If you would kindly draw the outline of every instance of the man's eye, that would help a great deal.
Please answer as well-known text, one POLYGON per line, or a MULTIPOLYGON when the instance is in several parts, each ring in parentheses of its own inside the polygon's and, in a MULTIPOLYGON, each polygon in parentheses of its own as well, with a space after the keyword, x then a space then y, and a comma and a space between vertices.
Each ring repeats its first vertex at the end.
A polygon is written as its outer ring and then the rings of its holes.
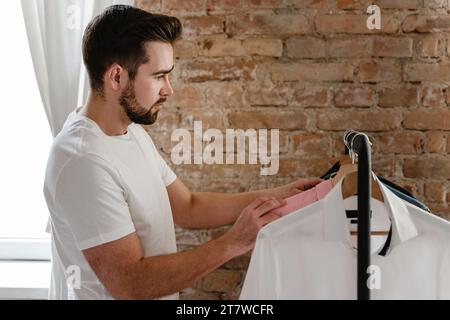
POLYGON ((165 75, 159 75, 161 76, 157 76, 156 79, 160 80, 164 78, 165 75))

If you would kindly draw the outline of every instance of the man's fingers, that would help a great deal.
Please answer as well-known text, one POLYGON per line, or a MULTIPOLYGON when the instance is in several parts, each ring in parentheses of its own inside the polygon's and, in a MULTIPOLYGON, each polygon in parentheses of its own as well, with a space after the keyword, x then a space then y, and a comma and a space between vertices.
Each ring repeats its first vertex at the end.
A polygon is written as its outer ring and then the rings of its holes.
POLYGON ((254 209, 258 208, 258 207, 266 201, 270 199, 269 197, 258 197, 252 202, 248 205, 249 208, 254 209))
POLYGON ((311 188, 312 188, 324 180, 318 178, 314 178, 312 179, 303 180, 301 184, 297 185, 296 188, 300 190, 305 191, 311 188))
POLYGON ((269 211, 279 207, 285 204, 286 202, 283 198, 283 200, 272 199, 267 201, 262 204, 256 209, 254 210, 256 211, 258 216, 261 216, 269 211))
POLYGON ((260 218, 260 221, 264 227, 267 224, 272 222, 280 218, 281 216, 277 214, 270 212, 264 215, 260 218))

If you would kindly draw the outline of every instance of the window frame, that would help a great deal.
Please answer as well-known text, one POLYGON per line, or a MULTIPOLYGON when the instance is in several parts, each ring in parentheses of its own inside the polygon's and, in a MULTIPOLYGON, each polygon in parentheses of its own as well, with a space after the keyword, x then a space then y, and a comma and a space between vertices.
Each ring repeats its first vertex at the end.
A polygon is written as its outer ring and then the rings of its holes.
POLYGON ((45 261, 51 261, 51 238, 0 238, 0 260, 22 260, 45 261))

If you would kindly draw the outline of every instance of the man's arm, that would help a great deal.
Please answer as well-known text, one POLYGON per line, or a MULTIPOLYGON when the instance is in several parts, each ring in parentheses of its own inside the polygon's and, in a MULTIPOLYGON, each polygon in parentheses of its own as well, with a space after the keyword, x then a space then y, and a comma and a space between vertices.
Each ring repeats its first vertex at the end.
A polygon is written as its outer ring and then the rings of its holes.
POLYGON ((312 187, 322 180, 318 179, 302 179, 290 184, 276 188, 240 193, 223 193, 201 192, 191 192, 178 177, 172 184, 167 187, 175 224, 181 227, 189 229, 204 228, 213 228, 234 223, 242 210, 251 202, 259 197, 274 197, 283 199, 312 187))
POLYGON ((195 281, 203 277, 229 260, 245 253, 253 248, 257 233, 263 226, 280 217, 270 211, 282 205, 284 201, 267 198, 261 198, 254 201, 244 209, 236 222, 225 234, 218 238, 210 241, 190 251, 159 256, 143 257, 143 251, 138 236, 134 233, 115 241, 84 250, 84 254, 91 267, 112 296, 118 299, 152 299, 172 294, 192 285, 195 281))

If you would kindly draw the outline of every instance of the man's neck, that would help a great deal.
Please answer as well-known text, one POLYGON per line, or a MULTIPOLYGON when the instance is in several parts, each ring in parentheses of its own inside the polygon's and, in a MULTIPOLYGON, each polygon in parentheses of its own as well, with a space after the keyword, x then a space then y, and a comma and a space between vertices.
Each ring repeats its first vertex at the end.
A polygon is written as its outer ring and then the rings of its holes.
POLYGON ((114 136, 126 134, 127 129, 131 122, 121 107, 117 102, 113 103, 95 94, 90 93, 86 105, 78 112, 96 122, 103 132, 107 135, 114 136))

